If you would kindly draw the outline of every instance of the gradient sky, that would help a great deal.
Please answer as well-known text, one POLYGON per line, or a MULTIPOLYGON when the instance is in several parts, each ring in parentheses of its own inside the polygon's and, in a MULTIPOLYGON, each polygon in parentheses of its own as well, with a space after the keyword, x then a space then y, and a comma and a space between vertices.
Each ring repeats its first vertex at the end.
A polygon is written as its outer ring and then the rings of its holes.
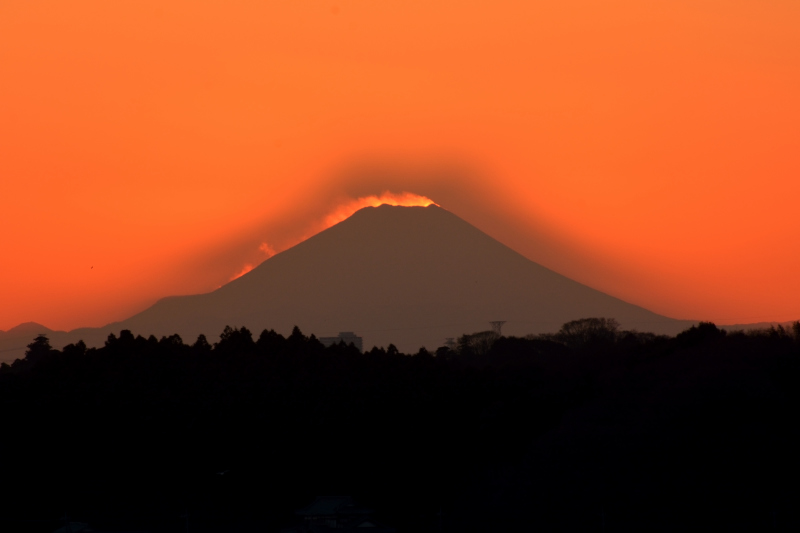
POLYGON ((2 0, 0 8, 0 330, 33 320, 55 329, 102 325, 138 312, 163 296, 211 291, 258 262, 325 227, 337 216, 388 192, 425 196, 534 260, 586 284, 668 316, 730 323, 800 319, 800 3, 794 0, 467 1, 209 1, 2 0))

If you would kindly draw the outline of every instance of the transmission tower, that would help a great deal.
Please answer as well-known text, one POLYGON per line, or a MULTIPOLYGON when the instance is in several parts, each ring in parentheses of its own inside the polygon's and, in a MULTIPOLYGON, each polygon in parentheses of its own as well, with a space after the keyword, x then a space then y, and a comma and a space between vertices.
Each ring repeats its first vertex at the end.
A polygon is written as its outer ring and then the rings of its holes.
POLYGON ((503 325, 507 322, 505 321, 491 321, 490 323, 493 331, 499 336, 502 336, 501 330, 503 325))

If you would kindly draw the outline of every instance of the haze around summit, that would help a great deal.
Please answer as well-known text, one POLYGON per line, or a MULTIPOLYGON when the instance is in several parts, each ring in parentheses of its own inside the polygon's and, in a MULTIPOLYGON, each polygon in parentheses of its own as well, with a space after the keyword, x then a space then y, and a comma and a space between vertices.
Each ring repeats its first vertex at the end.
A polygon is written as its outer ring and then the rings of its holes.
POLYGON ((796 320, 800 314, 800 251, 793 238, 798 225, 800 90, 800 9, 795 3, 743 1, 605 2, 371 2, 112 2, 81 0, 61 5, 7 0, 0 9, 0 95, 0 223, 3 239, 0 273, 0 331, 33 321, 54 329, 99 326, 133 316, 165 296, 208 292, 324 227, 328 216, 360 199, 404 192, 431 200, 530 259, 579 282, 662 315, 730 323, 796 320))

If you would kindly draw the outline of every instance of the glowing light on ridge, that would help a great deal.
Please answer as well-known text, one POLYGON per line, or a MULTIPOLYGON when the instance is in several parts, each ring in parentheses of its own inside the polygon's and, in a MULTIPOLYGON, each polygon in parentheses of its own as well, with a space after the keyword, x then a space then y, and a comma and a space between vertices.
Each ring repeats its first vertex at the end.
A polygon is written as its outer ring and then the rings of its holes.
POLYGON ((403 192, 398 194, 385 192, 379 196, 375 195, 357 198, 339 206, 325 218, 325 224, 322 230, 326 229, 348 218, 357 211, 366 207, 377 207, 381 205, 404 206, 419 206, 426 207, 430 205, 438 205, 429 198, 411 193, 403 192))
MULTIPOLYGON (((261 243, 259 250, 266 255, 265 260, 284 250, 289 248, 336 224, 348 218, 360 209, 367 207, 377 207, 381 205, 404 206, 408 207, 417 206, 426 207, 432 205, 438 205, 432 200, 424 196, 406 192, 394 193, 388 191, 378 195, 372 195, 349 200, 339 205, 321 221, 313 226, 302 238, 290 243, 281 249, 277 249, 265 242, 261 243)), ((232 281, 248 273, 257 266, 246 262, 243 267, 228 280, 232 281)))
POLYGON ((248 263, 243 266, 241 270, 230 278, 229 281, 232 281, 244 275, 253 270, 254 266, 253 264, 248 263))

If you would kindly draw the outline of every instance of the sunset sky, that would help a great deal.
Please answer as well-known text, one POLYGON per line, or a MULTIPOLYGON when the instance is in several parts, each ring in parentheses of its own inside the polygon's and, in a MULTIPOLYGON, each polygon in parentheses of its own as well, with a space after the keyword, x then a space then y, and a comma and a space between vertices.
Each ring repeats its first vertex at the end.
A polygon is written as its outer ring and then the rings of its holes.
POLYGON ((209 291, 357 209, 384 199, 397 203, 437 203, 535 261, 590 286, 667 316, 730 323, 800 319, 800 3, 795 0, 416 1, 404 0, 314 1, 108 0, 2 0, 0 8, 0 330, 31 320, 55 329, 102 325, 139 312, 163 296, 209 291))

